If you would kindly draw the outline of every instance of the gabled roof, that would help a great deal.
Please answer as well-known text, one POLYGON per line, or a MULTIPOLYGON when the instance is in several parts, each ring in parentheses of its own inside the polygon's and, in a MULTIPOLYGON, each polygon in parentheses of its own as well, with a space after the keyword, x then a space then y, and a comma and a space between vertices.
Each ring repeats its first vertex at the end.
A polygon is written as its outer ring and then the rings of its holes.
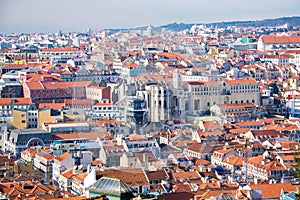
POLYGON ((219 199, 234 200, 236 196, 236 192, 238 191, 234 190, 220 189, 222 190, 209 190, 204 193, 201 197, 200 200, 205 199, 219 199))
POLYGON ((108 169, 103 171, 99 171, 97 172, 97 176, 114 178, 122 181, 130 186, 137 186, 148 185, 149 183, 149 181, 143 169, 141 168, 134 168, 136 169, 128 168, 123 168, 119 169, 108 169))
POLYGON ((87 177, 88 173, 86 172, 78 174, 77 174, 72 178, 79 181, 82 181, 87 177))
POLYGON ((71 153, 67 152, 65 152, 65 153, 59 156, 55 157, 55 159, 59 161, 63 161, 64 160, 70 156, 71 156, 71 153))
POLYGON ((143 136, 138 134, 129 134, 128 137, 129 140, 134 141, 142 140, 146 140, 147 139, 143 136))
POLYGON ((248 158, 247 162, 250 164, 257 165, 261 163, 263 161, 261 160, 265 160, 264 159, 263 155, 259 155, 261 156, 252 157, 248 158))
POLYGON ((40 152, 35 155, 38 156, 45 158, 47 160, 53 160, 54 158, 54 156, 48 153, 44 152, 40 152))
POLYGON ((206 143, 192 143, 191 145, 187 147, 188 150, 204 154, 211 153, 213 153, 215 148, 217 147, 215 146, 213 146, 206 143))
POLYGON ((243 158, 237 156, 231 155, 233 156, 229 156, 228 158, 224 158, 226 159, 222 162, 228 163, 229 165, 238 166, 242 166, 243 164, 243 158))
POLYGON ((28 80, 26 81, 29 82, 36 82, 43 81, 47 79, 51 79, 50 78, 54 81, 63 81, 60 77, 53 75, 45 73, 44 74, 36 73, 34 74, 33 74, 31 78, 28 80))
POLYGON ((175 172, 171 172, 170 174, 170 178, 174 180, 186 179, 190 180, 191 179, 201 179, 201 178, 200 174, 196 171, 179 171, 175 172))
POLYGON ((73 172, 73 168, 71 168, 61 173, 61 177, 62 176, 68 179, 72 178, 74 176, 73 172))
POLYGON ((291 192, 296 192, 300 185, 292 185, 292 184, 288 182, 286 183, 266 184, 250 184, 250 188, 254 189, 258 188, 262 189, 262 198, 265 199, 279 199, 281 195, 281 190, 284 189, 284 191, 288 193, 291 192))
POLYGON ((148 176, 149 181, 156 180, 164 180, 169 179, 169 175, 167 173, 163 168, 162 170, 152 171, 146 172, 147 178, 148 176))
POLYGON ((234 150, 232 149, 221 149, 219 150, 215 150, 214 153, 216 153, 224 155, 231 152, 232 151, 234 150))
POLYGON ((137 157, 140 161, 142 163, 146 162, 145 157, 146 159, 146 155, 148 158, 148 162, 152 162, 157 161, 157 159, 155 155, 154 155, 152 151, 148 152, 133 152, 133 154, 132 152, 133 156, 137 157))
POLYGON ((193 199, 194 196, 191 191, 190 193, 188 192, 177 192, 175 193, 169 193, 163 194, 163 199, 166 200, 178 200, 176 199, 180 200, 178 199, 183 200, 188 200, 193 199))
POLYGON ((211 163, 209 161, 201 159, 197 159, 195 163, 195 165, 210 165, 211 163))

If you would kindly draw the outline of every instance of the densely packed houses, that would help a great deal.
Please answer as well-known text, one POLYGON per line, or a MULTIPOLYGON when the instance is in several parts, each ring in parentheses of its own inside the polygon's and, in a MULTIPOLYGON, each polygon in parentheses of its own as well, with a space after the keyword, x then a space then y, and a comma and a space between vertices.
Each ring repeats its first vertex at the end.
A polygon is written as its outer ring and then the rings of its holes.
POLYGON ((167 30, 157 31, 149 27, 145 31, 137 30, 110 32, 93 31, 82 33, 0 35, 0 198, 7 199, 192 199, 293 199, 300 185, 297 173, 300 139, 300 27, 293 27, 294 31, 273 28, 273 32, 265 32, 260 27, 218 28, 195 25, 189 30, 175 32, 167 30))

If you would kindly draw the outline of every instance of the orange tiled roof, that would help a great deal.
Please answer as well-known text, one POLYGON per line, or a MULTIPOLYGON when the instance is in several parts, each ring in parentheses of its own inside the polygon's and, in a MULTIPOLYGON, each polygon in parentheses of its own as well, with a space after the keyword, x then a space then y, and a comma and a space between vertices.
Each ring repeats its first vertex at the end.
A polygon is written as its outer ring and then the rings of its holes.
POLYGON ((232 151, 234 149, 222 149, 218 150, 213 151, 215 152, 223 155, 228 153, 232 151))
POLYGON ((72 155, 68 152, 65 153, 59 156, 55 157, 56 160, 61 161, 69 157, 70 156, 72 155))
POLYGON ((218 104, 218 107, 223 108, 229 109, 238 108, 254 107, 255 107, 255 104, 251 103, 242 103, 238 104, 218 104))
POLYGON ((54 156, 48 153, 42 152, 44 153, 40 152, 35 155, 38 156, 39 156, 44 158, 48 160, 53 160, 54 158, 54 156))
POLYGON ((79 105, 91 105, 89 106, 93 105, 93 100, 91 99, 66 99, 65 102, 66 106, 79 105))
POLYGON ((68 47, 66 48, 52 48, 42 49, 41 52, 76 52, 81 51, 75 48, 68 47))
POLYGON ((39 109, 45 108, 58 109, 60 110, 61 109, 64 107, 64 103, 40 103, 38 106, 39 109))
POLYGON ((74 176, 72 167, 71 169, 69 169, 61 173, 62 176, 68 179, 72 178, 74 176))
POLYGON ((197 159, 195 163, 197 165, 210 165, 211 163, 209 161, 201 159, 197 159))
POLYGON ((228 194, 232 196, 233 197, 237 196, 236 195, 236 192, 238 191, 234 190, 223 189, 219 190, 208 190, 203 194, 202 195, 200 199, 202 200, 203 199, 212 199, 214 197, 224 194, 228 194))
POLYGON ((226 80, 225 82, 229 84, 243 84, 256 83, 256 80, 254 79, 236 79, 232 80, 226 80))
POLYGON ((262 36, 261 37, 261 38, 263 42, 264 43, 269 44, 276 43, 274 44, 289 43, 300 43, 300 36, 276 36, 268 35, 264 35, 262 36))
POLYGON ((31 101, 31 99, 29 98, 1 98, 0 101, 0 105, 13 105, 11 104, 18 105, 30 105, 31 101))
POLYGON ((292 184, 288 182, 286 183, 266 184, 251 184, 250 187, 251 188, 253 189, 260 188, 262 189, 262 198, 265 199, 279 199, 281 196, 281 190, 284 189, 284 192, 290 193, 291 192, 296 192, 300 185, 292 185, 292 184))
POLYGON ((35 82, 27 82, 25 83, 30 90, 43 90, 44 88, 43 84, 39 81, 35 82))
POLYGON ((144 136, 136 134, 132 134, 128 135, 128 138, 131 140, 146 140, 146 138, 144 136))
POLYGON ((23 68, 24 69, 28 66, 25 64, 11 64, 9 65, 1 66, 0 68, 3 69, 18 69, 23 68))
POLYGON ((176 172, 171 172, 170 174, 171 178, 175 180, 186 179, 199 179, 201 178, 198 172, 194 171, 180 171, 176 172))
POLYGON ((86 87, 91 84, 93 83, 90 81, 77 81, 75 82, 59 82, 45 83, 43 84, 46 89, 53 89, 62 88, 60 89, 67 88, 71 88, 82 87, 86 87))
POLYGON ((230 156, 224 160, 224 162, 234 166, 242 166, 243 164, 243 158, 236 156, 232 155, 234 156, 230 156))
POLYGON ((68 140, 72 139, 85 138, 89 140, 95 140, 99 137, 102 138, 110 136, 108 132, 85 132, 83 133, 76 133, 60 134, 53 134, 53 137, 57 140, 68 140))
POLYGON ((99 102, 93 106, 117 106, 117 105, 110 102, 106 103, 102 102, 99 102))
POLYGON ((252 164, 256 165, 260 163, 262 163, 260 162, 264 159, 262 155, 254 157, 252 157, 248 158, 248 161, 246 161, 250 164, 252 164))
POLYGON ((26 81, 29 82, 35 82, 44 81, 46 77, 47 78, 51 78, 56 81, 62 81, 64 80, 59 77, 54 75, 48 74, 42 74, 36 73, 28 80, 26 81))
POLYGON ((88 174, 89 173, 85 172, 74 176, 73 178, 79 181, 83 181, 86 177, 88 174))
POLYGON ((101 176, 107 177, 116 178, 121 180, 130 186, 134 186, 149 185, 149 182, 143 169, 141 168, 137 168, 133 169, 129 168, 123 168, 119 169, 108 169, 103 171, 99 171, 98 170, 97 175, 103 177, 101 176))

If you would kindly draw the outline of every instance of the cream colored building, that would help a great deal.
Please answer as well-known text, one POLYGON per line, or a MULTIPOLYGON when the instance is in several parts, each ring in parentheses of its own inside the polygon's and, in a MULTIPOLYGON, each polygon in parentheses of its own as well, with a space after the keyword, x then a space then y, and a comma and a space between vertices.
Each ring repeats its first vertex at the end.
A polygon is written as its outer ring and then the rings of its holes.
POLYGON ((86 88, 86 93, 87 99, 97 100, 97 101, 101 102, 105 100, 106 100, 110 101, 111 99, 111 95, 110 88, 95 86, 90 86, 86 88))
POLYGON ((49 122, 54 123, 58 120, 61 119, 62 121, 63 117, 63 116, 61 112, 57 110, 54 110, 49 108, 37 109, 33 103, 28 109, 14 109, 13 111, 13 115, 12 119, 13 127, 18 129, 23 128, 35 128, 42 127, 42 123, 49 122))
POLYGON ((253 79, 248 79, 226 80, 215 82, 217 81, 198 81, 182 82, 182 76, 176 69, 173 75, 174 95, 173 97, 175 101, 175 111, 177 110, 179 116, 183 117, 187 115, 202 115, 209 112, 211 106, 218 104, 232 104, 249 103, 260 104, 260 100, 259 87, 257 82, 253 79))

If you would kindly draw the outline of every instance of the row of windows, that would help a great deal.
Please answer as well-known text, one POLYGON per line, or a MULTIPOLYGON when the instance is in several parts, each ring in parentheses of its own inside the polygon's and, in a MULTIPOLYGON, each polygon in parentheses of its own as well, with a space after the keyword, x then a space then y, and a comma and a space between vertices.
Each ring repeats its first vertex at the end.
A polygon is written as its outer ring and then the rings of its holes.
POLYGON ((93 109, 94 110, 112 110, 116 111, 117 109, 117 107, 98 107, 94 106, 93 109))
MULTIPOLYGON (((221 92, 216 92, 212 91, 210 92, 197 92, 191 93, 194 95, 221 95, 221 92)), ((256 90, 252 90, 250 91, 243 91, 237 92, 239 91, 233 91, 232 93, 236 94, 241 93, 241 94, 246 93, 244 94, 251 93, 257 93, 260 91, 256 90)), ((226 94, 228 95, 232 94, 230 93, 230 92, 226 94)))
MULTIPOLYGON (((226 109, 223 111, 227 112, 231 112, 242 111, 247 111, 251 112, 253 110, 250 108, 239 108, 235 109, 226 109)), ((246 103, 250 103, 249 102, 247 99, 248 102, 246 103)))
POLYGON ((101 93, 97 92, 89 92, 86 94, 93 96, 99 96, 99 98, 101 93))
MULTIPOLYGON (((254 91, 258 91, 258 86, 251 85, 245 86, 231 86, 231 90, 234 91, 240 91, 245 92, 247 90, 254 91)), ((222 90, 218 87, 194 87, 193 86, 192 91, 220 91, 222 90)))
POLYGON ((16 108, 25 109, 27 108, 27 105, 3 105, 5 106, 0 106, 0 109, 12 109, 12 107, 16 108))
POLYGON ((51 53, 49 52, 45 53, 47 52, 42 52, 41 55, 72 55, 75 53, 71 52, 53 52, 51 53))
POLYGON ((97 117, 107 117, 105 116, 112 117, 116 115, 117 114, 97 114, 99 115, 96 114, 92 116, 97 117))

